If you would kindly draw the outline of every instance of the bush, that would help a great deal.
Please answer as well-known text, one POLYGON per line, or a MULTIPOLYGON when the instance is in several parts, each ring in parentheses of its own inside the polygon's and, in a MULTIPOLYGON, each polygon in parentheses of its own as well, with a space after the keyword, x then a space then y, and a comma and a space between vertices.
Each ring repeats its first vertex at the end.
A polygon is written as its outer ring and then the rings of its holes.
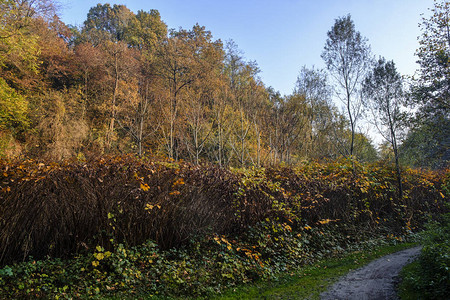
POLYGON ((295 230, 331 222, 338 223, 343 234, 363 239, 375 232, 387 234, 416 229, 431 215, 436 215, 443 211, 442 174, 409 170, 405 171, 405 197, 399 200, 396 195, 395 170, 377 165, 363 166, 344 161, 322 165, 313 163, 293 168, 281 167, 265 169, 230 170, 211 165, 197 166, 188 164, 138 159, 132 156, 102 158, 88 162, 42 163, 31 161, 12 162, 0 161, 0 265, 26 259, 30 254, 37 260, 48 256, 65 258, 95 248, 97 244, 111 251, 110 239, 132 247, 153 239, 163 250, 184 245, 194 236, 211 234, 228 235, 238 235, 248 228, 268 219, 279 224, 287 224, 295 230))
POLYGON ((419 295, 421 299, 446 299, 450 294, 450 214, 446 214, 440 222, 433 222, 427 225, 427 230, 422 233, 422 238, 423 248, 419 257, 416 263, 404 271, 402 276, 403 280, 401 287, 401 294, 403 294, 403 299, 412 299, 419 295))
POLYGON ((419 230, 428 217, 438 217, 445 209, 443 173, 404 169, 405 198, 397 198, 395 172, 393 168, 377 165, 360 165, 346 160, 327 164, 310 163, 292 168, 283 167, 240 169, 226 169, 211 165, 196 166, 182 162, 161 161, 124 156, 102 158, 86 162, 44 163, 34 161, 0 162, 0 298, 68 297, 95 296, 145 294, 180 295, 206 295, 240 283, 273 277, 280 272, 291 270, 324 257, 339 255, 347 249, 378 244, 386 240, 395 243, 403 241, 410 231, 419 230))

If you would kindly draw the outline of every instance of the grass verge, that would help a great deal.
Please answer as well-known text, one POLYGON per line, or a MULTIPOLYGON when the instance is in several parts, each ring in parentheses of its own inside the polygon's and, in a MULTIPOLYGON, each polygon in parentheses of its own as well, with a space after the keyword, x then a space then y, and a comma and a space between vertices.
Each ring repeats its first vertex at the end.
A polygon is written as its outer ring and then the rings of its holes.
POLYGON ((403 243, 395 245, 377 247, 372 251, 355 251, 338 258, 327 259, 319 261, 313 265, 304 267, 293 273, 284 274, 275 281, 260 281, 254 284, 241 286, 227 291, 215 299, 315 299, 319 299, 320 293, 324 291, 340 277, 352 270, 362 266, 377 258, 405 249, 418 245, 415 243, 403 243))
POLYGON ((417 260, 413 263, 405 267, 400 274, 401 280, 399 287, 399 294, 400 298, 405 300, 414 299, 449 299, 450 291, 450 214, 445 214, 439 222, 434 221, 427 224, 426 229, 420 235, 423 248, 417 260))
POLYGON ((416 290, 415 286, 414 286, 410 280, 404 280, 407 278, 413 278, 418 274, 421 272, 420 265, 418 261, 417 260, 407 265, 401 270, 400 276, 402 280, 399 287, 399 295, 400 299, 406 300, 419 299, 421 298, 420 292, 416 290))

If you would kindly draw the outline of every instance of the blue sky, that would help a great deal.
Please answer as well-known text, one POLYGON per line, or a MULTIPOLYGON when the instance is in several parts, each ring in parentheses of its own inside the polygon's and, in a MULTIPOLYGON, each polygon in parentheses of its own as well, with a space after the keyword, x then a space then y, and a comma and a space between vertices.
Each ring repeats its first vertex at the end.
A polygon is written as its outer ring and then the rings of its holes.
POLYGON ((320 55, 326 40, 326 33, 332 26, 336 18, 350 13, 358 31, 369 40, 374 55, 394 60, 400 73, 412 76, 417 66, 414 54, 418 46, 417 37, 421 34, 417 24, 421 22, 421 14, 429 15, 428 8, 433 7, 433 0, 231 0, 225 1, 203 0, 102 1, 74 0, 59 0, 62 5, 60 16, 65 23, 75 25, 82 25, 90 8, 98 3, 125 4, 131 11, 158 9, 164 22, 171 28, 183 27, 189 30, 196 22, 211 31, 215 39, 233 39, 244 53, 246 60, 256 60, 261 70, 260 76, 265 84, 284 94, 290 94, 293 90, 297 75, 303 65, 322 68, 324 65, 320 55))

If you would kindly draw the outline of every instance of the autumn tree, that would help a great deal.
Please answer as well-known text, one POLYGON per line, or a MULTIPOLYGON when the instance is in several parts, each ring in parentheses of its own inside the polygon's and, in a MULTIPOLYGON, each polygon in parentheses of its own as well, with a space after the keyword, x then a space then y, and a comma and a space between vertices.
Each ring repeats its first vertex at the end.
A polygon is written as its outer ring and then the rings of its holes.
POLYGON ((272 107, 271 106, 270 126, 267 127, 270 132, 268 137, 269 141, 272 164, 282 162, 291 163, 294 155, 298 156, 304 146, 305 138, 308 131, 307 125, 308 121, 307 117, 305 113, 307 109, 307 104, 304 95, 295 93, 288 96, 281 96, 279 92, 275 92, 271 87, 268 90, 272 107))
POLYGON ((161 131, 164 138, 168 156, 171 158, 177 158, 179 142, 178 133, 180 101, 184 101, 182 94, 195 83, 208 84, 208 79, 215 71, 222 60, 222 44, 220 40, 213 41, 212 34, 203 27, 197 24, 190 31, 182 29, 175 31, 171 31, 169 37, 161 42, 157 49, 155 63, 155 75, 159 77, 166 92, 166 96, 162 97, 161 110, 166 120, 166 126, 162 126, 161 131))
POLYGON ((41 18, 34 21, 32 27, 33 32, 38 36, 39 58, 40 63, 38 70, 40 76, 41 86, 50 87, 54 89, 61 90, 65 88, 69 88, 76 84, 77 70, 73 51, 66 42, 72 38, 72 31, 55 15, 53 18, 47 21, 41 18))
POLYGON ((97 98, 100 92, 95 86, 93 82, 99 82, 106 73, 106 71, 103 65, 104 55, 102 51, 98 47, 94 47, 90 42, 84 42, 74 46, 74 62, 79 73, 80 83, 83 95, 83 108, 82 113, 83 117, 89 112, 88 118, 92 121, 96 119, 97 115, 93 110, 94 103, 94 99, 97 98))
POLYGON ((125 29, 125 39, 130 47, 135 48, 137 69, 135 71, 132 87, 129 91, 124 103, 126 109, 122 109, 118 120, 122 129, 124 129, 131 137, 136 147, 138 155, 143 155, 143 146, 146 139, 156 133, 160 126, 160 120, 152 114, 157 108, 156 106, 160 97, 158 90, 158 79, 156 75, 155 64, 158 44, 162 42, 167 36, 167 26, 161 19, 159 12, 156 10, 151 10, 147 12, 140 10, 135 17, 131 19, 128 25, 125 29))
POLYGON ((131 21, 136 16, 125 5, 115 5, 111 7, 109 4, 100 4, 91 8, 84 23, 79 42, 88 41, 95 47, 99 47, 104 54, 104 62, 108 77, 105 83, 110 98, 107 110, 109 116, 108 124, 105 131, 105 138, 104 145, 106 149, 110 151, 116 138, 116 134, 115 130, 116 126, 117 112, 121 81, 126 80, 126 75, 132 73, 130 66, 135 66, 136 55, 128 46, 126 38, 126 30, 131 21))
POLYGON ((155 52, 158 43, 167 37, 167 26, 161 19, 160 13, 156 10, 153 9, 148 12, 141 10, 138 11, 135 17, 130 18, 128 26, 124 30, 125 39, 131 47, 134 47, 143 52, 143 56, 147 59, 151 60, 155 52))
POLYGON ((56 9, 53 1, 35 1, 1 0, 0 5, 0 120, 0 144, 2 156, 7 148, 16 154, 21 153, 20 144, 24 144, 27 129, 32 125, 30 118, 30 108, 28 96, 37 90, 43 81, 39 73, 43 61, 42 50, 43 43, 38 28, 41 23, 47 30, 48 24, 55 14, 56 9))
POLYGON ((105 41, 109 41, 116 42, 125 40, 126 31, 128 26, 134 17, 134 13, 129 10, 125 5, 113 5, 111 8, 110 4, 97 4, 97 6, 91 8, 87 14, 87 18, 84 24, 82 32, 83 34, 83 39, 86 39, 96 46, 105 41))
POLYGON ((331 89, 325 71, 319 69, 303 67, 298 76, 294 90, 294 94, 303 95, 306 101, 306 108, 304 112, 309 124, 309 134, 305 138, 305 143, 304 147, 306 156, 310 158, 317 158, 326 157, 330 155, 327 149, 329 149, 328 140, 328 136, 332 134, 333 116, 333 109, 331 99, 331 89))
POLYGON ((275 91, 272 87, 268 87, 267 90, 269 96, 269 100, 271 104, 271 106, 269 122, 267 138, 270 150, 269 152, 271 164, 275 164, 279 158, 279 154, 281 150, 281 136, 280 138, 281 130, 281 124, 280 113, 279 109, 283 101, 283 97, 279 91, 275 91))
POLYGON ((29 126, 30 122, 28 115, 29 105, 26 99, 7 84, 4 79, 0 78, 0 156, 13 156, 20 149, 14 149, 18 146, 16 141, 29 126), (13 155, 7 154, 12 151, 13 155))
POLYGON ((348 118, 350 123, 351 135, 350 145, 348 155, 352 156, 354 153, 354 145, 357 119, 360 117, 361 108, 360 87, 371 61, 370 48, 367 43, 367 39, 362 36, 355 28, 354 22, 349 15, 336 19, 335 23, 331 29, 327 34, 328 38, 321 56, 324 61, 329 72, 336 82, 335 91, 338 98, 344 103, 348 118))
POLYGON ((201 156, 209 139, 211 138, 215 124, 214 118, 211 111, 212 107, 208 102, 213 100, 217 91, 214 90, 214 87, 211 88, 204 84, 194 84, 185 90, 183 103, 185 124, 183 132, 183 141, 191 160, 198 164, 201 156))
POLYGON ((30 138, 32 149, 29 149, 29 154, 35 156, 55 160, 59 160, 74 157, 81 153, 84 148, 84 142, 87 137, 89 128, 87 122, 83 117, 81 112, 83 108, 80 99, 80 95, 75 89, 58 91, 50 89, 42 94, 34 95, 30 102, 36 107, 34 113, 36 117, 35 122, 36 129, 37 134, 30 138))
POLYGON ((209 32, 205 34, 203 27, 194 26, 193 32, 198 31, 193 35, 194 49, 194 54, 198 60, 199 65, 197 71, 198 73, 195 79, 183 92, 183 103, 185 108, 183 117, 185 125, 182 136, 188 154, 195 163, 198 164, 200 157, 203 153, 207 144, 212 137, 216 121, 213 112, 214 103, 219 95, 219 90, 222 86, 221 70, 223 69, 223 54, 222 43, 219 41, 212 42, 212 37, 209 32), (201 49, 201 52, 196 49, 201 49))
POLYGON ((25 92, 31 89, 33 84, 37 81, 38 61, 39 48, 38 41, 38 36, 33 31, 31 26, 35 20, 35 16, 39 16, 40 1, 15 1, 0 1, 0 8, 1 20, 0 25, 0 67, 1 75, 8 83, 13 88, 21 92, 25 92))
POLYGON ((251 157, 252 164, 260 167, 264 160, 265 154, 267 153, 265 145, 265 139, 264 139, 267 135, 267 127, 269 123, 271 105, 269 99, 269 95, 262 81, 260 80, 256 80, 251 83, 249 98, 250 100, 249 117, 252 123, 254 134, 255 132, 256 145, 255 158, 251 157))
POLYGON ((256 143, 256 161, 260 160, 259 154, 260 148, 260 132, 254 132, 253 129, 260 131, 258 124, 254 124, 254 115, 258 113, 257 109, 263 109, 264 105, 258 105, 257 102, 261 104, 261 97, 262 85, 258 77, 259 69, 255 61, 246 62, 243 57, 243 53, 231 39, 226 45, 225 66, 224 72, 229 86, 229 100, 235 112, 233 120, 229 142, 231 148, 237 159, 239 165, 244 166, 253 158, 249 147, 249 143, 253 134, 255 133, 256 143))
POLYGON ((210 161, 216 162, 220 166, 226 165, 230 162, 231 156, 229 153, 231 152, 228 146, 228 141, 231 131, 230 120, 230 116, 233 112, 233 111, 230 101, 230 91, 226 75, 223 68, 218 77, 217 84, 218 89, 215 95, 212 99, 211 106, 211 113, 213 120, 213 130, 209 145, 208 146, 208 151, 207 155, 210 161))

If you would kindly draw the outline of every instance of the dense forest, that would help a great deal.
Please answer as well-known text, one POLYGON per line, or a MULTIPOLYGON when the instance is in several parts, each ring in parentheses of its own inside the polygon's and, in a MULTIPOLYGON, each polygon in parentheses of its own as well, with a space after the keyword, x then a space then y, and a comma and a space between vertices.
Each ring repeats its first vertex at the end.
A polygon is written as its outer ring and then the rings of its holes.
POLYGON ((0 156, 7 158, 32 158, 54 160, 95 157, 105 154, 133 153, 188 161, 197 164, 201 161, 233 166, 260 166, 352 156, 363 162, 381 159, 396 160, 415 167, 445 168, 449 157, 449 71, 450 39, 446 33, 449 27, 449 2, 436 3, 430 18, 423 18, 420 46, 416 53, 420 67, 415 77, 407 81, 396 70, 394 62, 374 58, 367 40, 356 29, 350 16, 339 17, 328 33, 322 56, 327 67, 323 70, 305 67, 301 68, 292 94, 284 96, 261 81, 257 62, 245 60, 243 52, 233 41, 216 40, 206 28, 197 24, 190 29, 168 29, 157 10, 132 12, 124 5, 99 4, 90 9, 81 28, 65 24, 58 17, 57 5, 51 1, 0 0, 1 15, 0 36, 0 156), (363 122, 368 122, 380 130, 385 142, 378 151, 362 127, 363 122), (340 111, 335 103, 340 101, 345 109, 340 111))

